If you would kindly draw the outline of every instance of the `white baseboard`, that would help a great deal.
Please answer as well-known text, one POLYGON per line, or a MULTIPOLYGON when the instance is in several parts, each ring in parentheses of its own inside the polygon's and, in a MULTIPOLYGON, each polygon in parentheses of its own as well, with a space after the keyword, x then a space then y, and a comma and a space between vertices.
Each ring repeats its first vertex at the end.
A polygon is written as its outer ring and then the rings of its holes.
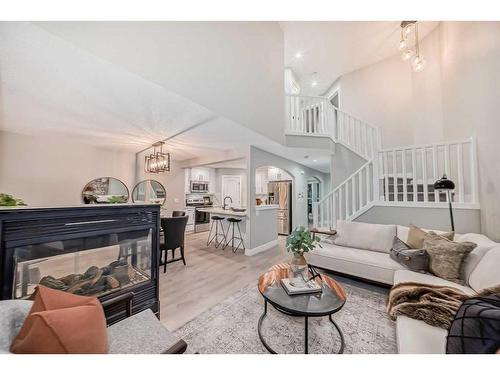
POLYGON ((245 255, 250 256, 251 256, 255 255, 259 253, 267 250, 278 245, 279 243, 278 239, 271 241, 251 249, 246 249, 245 251, 245 255))

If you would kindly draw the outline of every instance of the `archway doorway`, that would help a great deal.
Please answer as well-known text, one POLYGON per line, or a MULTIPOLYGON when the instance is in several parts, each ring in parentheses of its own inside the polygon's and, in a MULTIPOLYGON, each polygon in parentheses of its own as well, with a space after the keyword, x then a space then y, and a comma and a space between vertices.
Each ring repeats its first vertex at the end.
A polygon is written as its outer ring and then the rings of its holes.
POLYGON ((277 226, 279 235, 287 235, 291 233, 292 226, 293 200, 292 202, 293 192, 293 187, 294 179, 288 172, 278 167, 272 166, 260 166, 255 169, 255 194, 257 206, 268 205, 278 205, 277 226))

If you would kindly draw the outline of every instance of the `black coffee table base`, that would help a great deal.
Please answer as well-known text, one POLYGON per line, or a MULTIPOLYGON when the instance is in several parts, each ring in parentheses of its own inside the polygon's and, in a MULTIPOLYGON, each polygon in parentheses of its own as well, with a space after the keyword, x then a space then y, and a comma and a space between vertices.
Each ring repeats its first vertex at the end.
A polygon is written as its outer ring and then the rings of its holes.
MULTIPOLYGON (((264 312, 259 319, 258 324, 258 331, 259 337, 262 343, 270 354, 277 354, 267 343, 262 334, 261 329, 262 323, 267 313, 267 305, 268 301, 265 300, 264 312)), ((292 316, 303 316, 305 319, 304 351, 304 354, 308 354, 309 350, 308 345, 308 316, 301 315, 288 312, 281 309, 273 305, 275 309, 284 314, 292 316)), ((340 349, 336 354, 342 354, 344 350, 345 344, 343 333, 339 327, 332 318, 332 315, 328 315, 330 321, 336 329, 339 334, 341 343, 340 349)))

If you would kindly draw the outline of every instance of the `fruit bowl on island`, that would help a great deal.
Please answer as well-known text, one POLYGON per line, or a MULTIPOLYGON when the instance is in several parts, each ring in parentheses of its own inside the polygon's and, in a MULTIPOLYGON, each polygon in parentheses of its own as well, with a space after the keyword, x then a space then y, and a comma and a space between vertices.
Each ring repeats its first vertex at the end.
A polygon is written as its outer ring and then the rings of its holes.
POLYGON ((235 212, 245 212, 246 210, 246 208, 231 207, 231 210, 235 212))

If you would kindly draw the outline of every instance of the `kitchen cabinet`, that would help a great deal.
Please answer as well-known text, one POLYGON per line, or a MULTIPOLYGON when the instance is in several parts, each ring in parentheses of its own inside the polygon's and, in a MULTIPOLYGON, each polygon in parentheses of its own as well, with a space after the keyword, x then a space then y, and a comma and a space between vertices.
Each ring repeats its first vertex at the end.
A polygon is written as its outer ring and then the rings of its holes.
POLYGON ((191 180, 194 181, 210 181, 210 170, 211 169, 207 168, 196 167, 191 169, 191 180))
POLYGON ((183 171, 185 171, 185 194, 189 194, 191 193, 190 189, 191 173, 191 169, 189 168, 187 168, 183 171))
POLYGON ((216 194, 216 179, 217 181, 216 169, 214 168, 209 168, 209 177, 207 181, 209 182, 209 194, 216 194))
POLYGON ((271 181, 278 181, 283 180, 283 174, 281 169, 274 167, 269 167, 268 172, 268 180, 271 181))
POLYGON ((268 174, 267 169, 265 170, 258 170, 256 171, 255 180, 256 194, 268 194, 268 174))
POLYGON ((194 231, 195 219, 195 208, 191 207, 187 207, 186 210, 186 214, 188 217, 188 221, 186 227, 186 232, 190 232, 194 231))

